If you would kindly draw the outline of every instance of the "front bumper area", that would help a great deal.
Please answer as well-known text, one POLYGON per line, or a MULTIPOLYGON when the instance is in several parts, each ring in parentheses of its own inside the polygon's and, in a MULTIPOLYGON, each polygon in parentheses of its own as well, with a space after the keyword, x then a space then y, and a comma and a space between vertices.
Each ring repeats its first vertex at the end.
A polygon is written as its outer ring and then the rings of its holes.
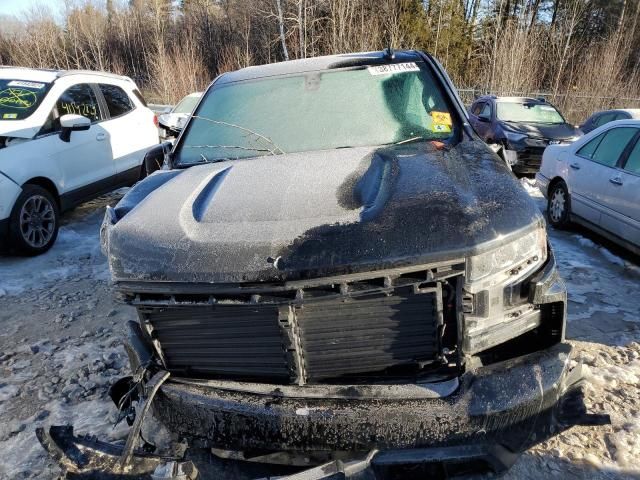
POLYGON ((9 219, 0 220, 0 252, 7 250, 9 247, 8 236, 9 238, 9 219))
POLYGON ((334 450, 349 451, 368 451, 372 449, 428 448, 468 444, 501 445, 513 452, 521 452, 540 440, 563 429, 562 410, 563 398, 580 386, 580 368, 570 366, 571 346, 563 343, 550 349, 466 373, 460 379, 460 387, 452 396, 430 399, 416 399, 408 395, 405 399, 359 398, 360 386, 349 386, 345 395, 337 395, 333 398, 304 398, 304 387, 300 387, 300 396, 283 396, 276 387, 269 393, 240 392, 199 384, 169 380, 162 388, 153 406, 154 415, 170 429, 183 435, 203 440, 212 446, 235 450, 300 451, 334 450))
POLYGON ((545 198, 548 198, 548 188, 550 183, 550 179, 546 177, 546 176, 539 172, 535 175, 536 185, 545 198))
POLYGON ((219 478, 210 458, 202 456, 203 449, 218 445, 243 450, 238 456, 265 458, 284 449, 305 452, 322 447, 333 451, 344 449, 342 460, 330 460, 321 466, 278 478, 359 479, 402 478, 403 469, 414 469, 418 466, 432 478, 449 478, 461 473, 504 472, 516 461, 518 453, 574 425, 608 423, 608 415, 587 415, 584 405, 580 367, 571 361, 571 346, 563 343, 548 350, 480 369, 461 378, 461 385, 456 393, 446 398, 387 400, 383 398, 358 398, 358 387, 350 387, 344 398, 299 398, 284 396, 277 391, 259 394, 186 384, 176 380, 166 382, 153 402, 154 414, 175 431, 184 433, 197 450, 182 457, 163 457, 135 450, 125 468, 119 461, 123 454, 123 446, 108 444, 89 437, 76 437, 71 427, 53 427, 47 432, 40 430, 36 433, 44 447, 63 467, 72 478, 149 479, 154 472, 170 463, 185 471, 195 472, 193 476, 166 478, 219 478))
POLYGON ((520 146, 509 146, 505 148, 504 155, 505 159, 511 166, 514 172, 522 174, 533 174, 539 171, 542 161, 542 156, 544 151, 544 147, 520 146))
POLYGON ((10 214, 16 201, 22 190, 21 187, 8 177, 1 172, 0 173, 0 251, 6 250, 9 246, 8 243, 10 214))

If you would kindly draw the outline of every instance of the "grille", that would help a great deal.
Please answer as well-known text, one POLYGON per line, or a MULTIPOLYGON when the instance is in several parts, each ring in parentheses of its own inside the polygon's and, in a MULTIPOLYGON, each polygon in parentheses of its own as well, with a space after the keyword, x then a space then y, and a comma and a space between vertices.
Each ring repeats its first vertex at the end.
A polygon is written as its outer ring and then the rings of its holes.
POLYGON ((309 382, 349 375, 380 371, 385 369, 434 359, 438 353, 437 334, 437 311, 434 293, 417 295, 383 297, 363 299, 349 299, 342 302, 321 302, 305 305, 296 312, 301 341, 306 378, 309 382))
POLYGON ((253 305, 249 304, 182 306, 138 307, 142 322, 155 341, 167 369, 179 376, 257 380, 282 383, 314 383, 365 374, 392 376, 395 370, 409 365, 415 368, 434 361, 439 353, 439 329, 443 321, 440 283, 434 288, 398 288, 395 294, 378 293, 287 304, 253 305))
POLYGON ((539 168, 541 164, 544 148, 538 147, 528 147, 523 151, 518 153, 518 160, 519 164, 531 168, 539 168))
POLYGON ((153 336, 159 342, 166 366, 172 372, 193 375, 253 378, 271 378, 275 380, 285 381, 289 379, 290 373, 280 329, 278 325, 278 308, 274 306, 256 306, 202 306, 191 308, 171 308, 142 310, 142 315, 153 327, 153 336))

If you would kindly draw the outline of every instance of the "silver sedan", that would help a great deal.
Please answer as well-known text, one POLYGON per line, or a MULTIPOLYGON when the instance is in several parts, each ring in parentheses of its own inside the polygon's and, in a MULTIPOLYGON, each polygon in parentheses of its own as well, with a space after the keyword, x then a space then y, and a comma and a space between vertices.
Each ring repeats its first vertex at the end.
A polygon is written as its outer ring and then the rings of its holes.
POLYGON ((536 176, 536 184, 548 200, 548 219, 552 226, 562 228, 572 221, 583 225, 640 255, 640 120, 620 120, 605 124, 569 145, 553 145, 546 148, 540 171, 536 176))

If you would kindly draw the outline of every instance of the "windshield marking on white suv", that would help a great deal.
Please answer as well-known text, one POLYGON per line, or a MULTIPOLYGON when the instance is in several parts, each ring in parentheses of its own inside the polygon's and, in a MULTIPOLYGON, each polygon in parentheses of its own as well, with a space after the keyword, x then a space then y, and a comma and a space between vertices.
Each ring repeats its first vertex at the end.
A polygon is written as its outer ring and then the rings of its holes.
POLYGON ((25 109, 32 107, 37 100, 35 93, 21 88, 9 88, 0 92, 0 104, 8 108, 25 109))

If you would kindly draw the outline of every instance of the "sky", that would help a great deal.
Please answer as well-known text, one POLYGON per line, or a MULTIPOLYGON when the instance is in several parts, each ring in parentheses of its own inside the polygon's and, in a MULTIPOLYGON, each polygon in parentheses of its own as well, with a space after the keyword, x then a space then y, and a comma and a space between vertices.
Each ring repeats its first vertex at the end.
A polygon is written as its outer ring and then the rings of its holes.
POLYGON ((20 16, 20 14, 34 5, 46 5, 50 6, 52 10, 57 11, 64 4, 63 0, 0 0, 0 14, 20 16))

